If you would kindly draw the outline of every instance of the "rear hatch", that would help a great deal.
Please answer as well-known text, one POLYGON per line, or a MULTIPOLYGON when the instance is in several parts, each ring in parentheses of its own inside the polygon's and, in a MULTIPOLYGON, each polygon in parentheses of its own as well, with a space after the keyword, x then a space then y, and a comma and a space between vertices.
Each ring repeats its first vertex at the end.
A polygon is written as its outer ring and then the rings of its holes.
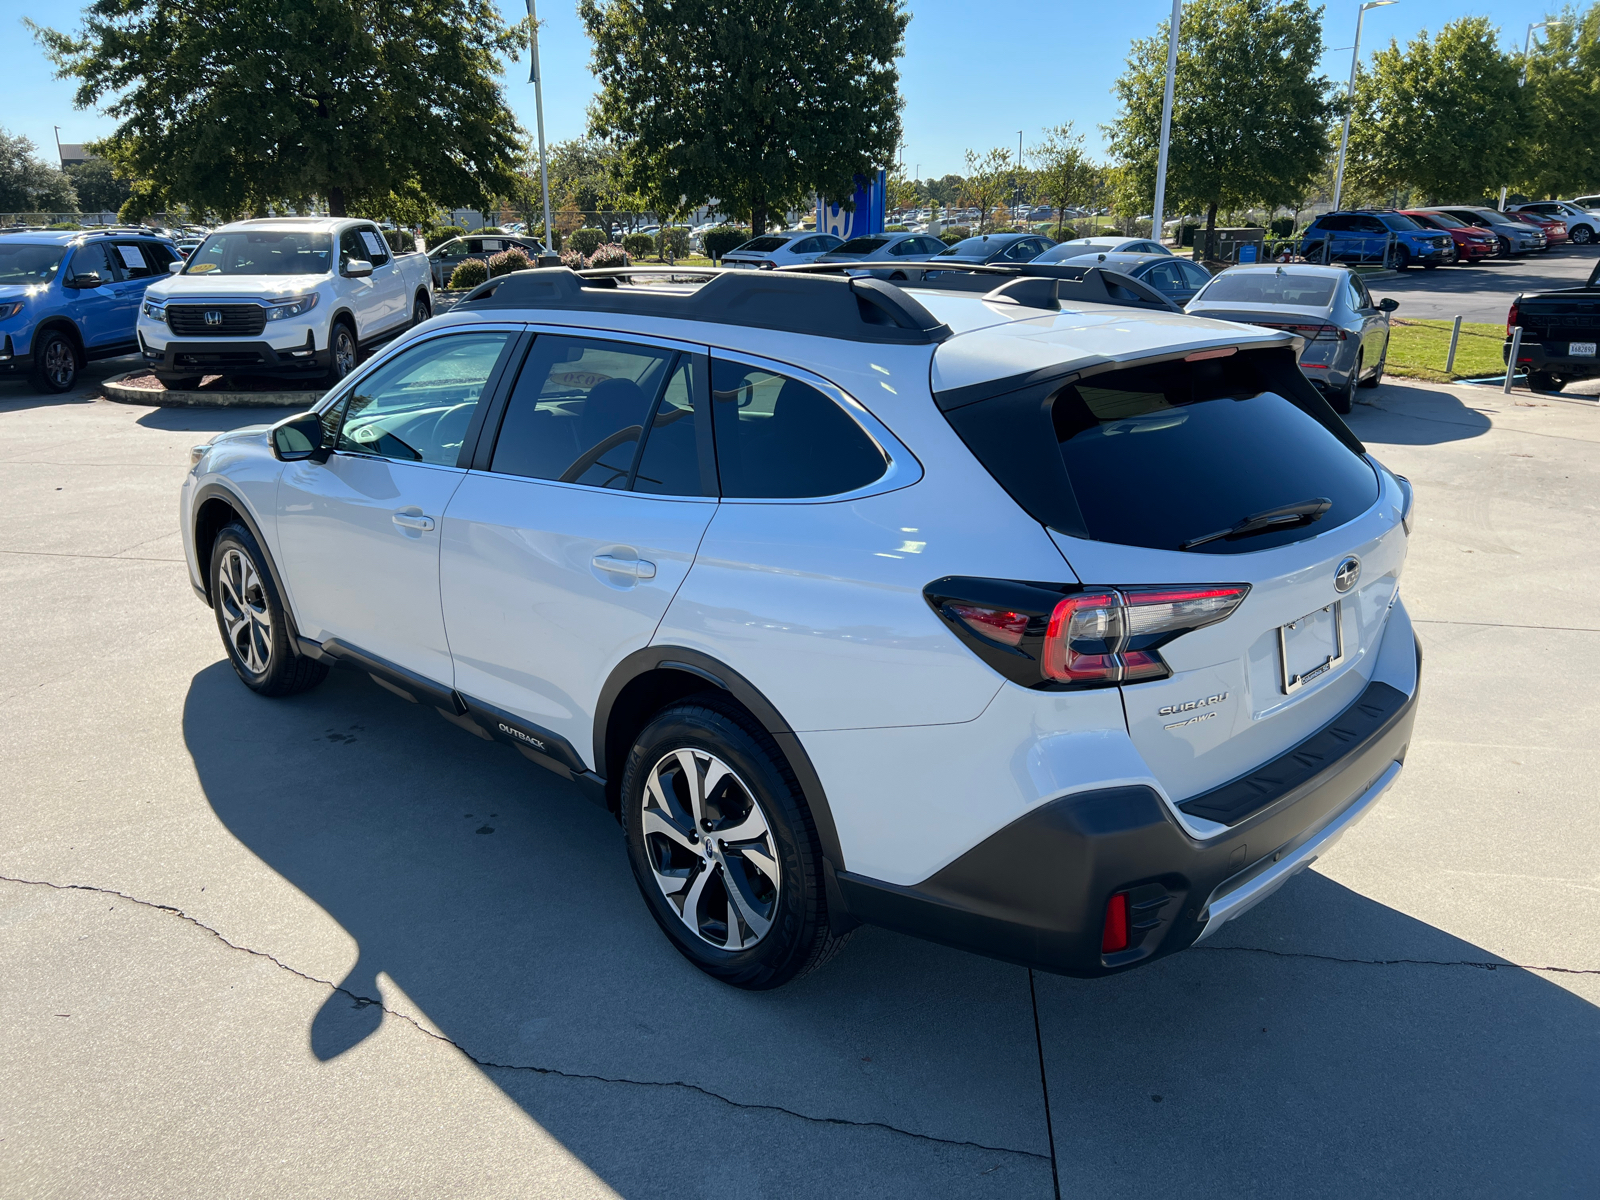
POLYGON ((1138 590, 1181 585, 1243 586, 1245 597, 1225 618, 1158 645, 1169 676, 1121 685, 1130 736, 1152 772, 1176 803, 1238 778, 1309 738, 1354 702, 1366 687, 1394 598, 1406 548, 1401 484, 1365 458, 1361 445, 1308 384, 1284 349, 1256 349, 1099 371, 1035 386, 1040 396, 1019 403, 1004 396, 946 411, 952 424, 1010 493, 1047 527, 1086 590, 1121 594, 1137 604, 1138 590), (1042 435, 1055 445, 1021 455, 1013 446, 1042 435), (1050 424, 1028 429, 1029 414, 1042 408, 1050 424))
POLYGON ((1331 273, 1297 271, 1281 268, 1273 271, 1255 270, 1226 273, 1213 280, 1185 310, 1196 315, 1283 330, 1302 338, 1301 366, 1311 369, 1326 369, 1333 364, 1341 343, 1349 336, 1331 321, 1331 312, 1342 277, 1331 273))

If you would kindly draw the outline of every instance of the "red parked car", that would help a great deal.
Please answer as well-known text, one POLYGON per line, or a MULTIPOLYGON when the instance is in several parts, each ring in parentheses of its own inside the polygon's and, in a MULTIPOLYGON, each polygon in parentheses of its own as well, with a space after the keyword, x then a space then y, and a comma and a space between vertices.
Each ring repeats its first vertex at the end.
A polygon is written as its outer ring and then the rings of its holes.
POLYGON ((1543 230, 1547 238, 1546 251, 1558 243, 1566 243, 1569 239, 1569 231, 1566 222, 1557 218, 1538 213, 1526 211, 1507 211, 1504 215, 1511 219, 1532 225, 1543 230))
POLYGON ((1441 230, 1449 233, 1454 241, 1458 263, 1465 263, 1498 255, 1501 251, 1498 238, 1488 230, 1466 224, 1446 214, 1416 210, 1402 210, 1403 214, 1425 228, 1441 230))

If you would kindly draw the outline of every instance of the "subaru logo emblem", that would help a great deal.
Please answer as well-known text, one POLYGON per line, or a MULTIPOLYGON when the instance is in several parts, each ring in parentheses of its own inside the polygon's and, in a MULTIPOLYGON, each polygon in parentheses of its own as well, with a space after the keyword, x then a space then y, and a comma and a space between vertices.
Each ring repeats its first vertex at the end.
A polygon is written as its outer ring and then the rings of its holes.
POLYGON ((206 310, 204 314, 204 321, 207 326, 219 326, 222 322, 222 314, 220 310, 206 310))
POLYGON ((1341 593, 1348 593, 1355 585, 1360 577, 1361 567, 1359 560, 1352 556, 1341 562, 1336 570, 1334 580, 1337 591, 1341 593))

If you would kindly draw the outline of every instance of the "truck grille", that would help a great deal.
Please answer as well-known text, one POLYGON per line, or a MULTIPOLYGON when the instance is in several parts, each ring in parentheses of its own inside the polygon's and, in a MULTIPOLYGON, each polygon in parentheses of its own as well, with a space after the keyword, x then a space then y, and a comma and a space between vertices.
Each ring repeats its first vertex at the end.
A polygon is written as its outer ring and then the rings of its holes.
POLYGON ((260 335, 264 329, 267 314, 261 306, 254 304, 179 305, 169 304, 166 309, 167 323, 174 334, 185 336, 235 337, 260 335))

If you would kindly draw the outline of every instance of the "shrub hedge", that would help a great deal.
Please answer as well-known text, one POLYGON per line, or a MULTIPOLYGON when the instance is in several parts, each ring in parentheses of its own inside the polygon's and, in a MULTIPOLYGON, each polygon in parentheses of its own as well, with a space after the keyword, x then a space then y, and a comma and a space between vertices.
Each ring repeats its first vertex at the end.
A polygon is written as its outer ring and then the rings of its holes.
POLYGON ((702 245, 706 254, 714 261, 720 260, 722 256, 751 238, 749 230, 724 224, 709 229, 702 234, 702 245))
POLYGON ((488 274, 491 278, 511 273, 513 271, 529 269, 532 264, 527 254, 521 247, 513 246, 488 258, 488 274))
POLYGON ((588 259, 588 267, 620 267, 629 265, 629 256, 622 246, 610 242, 606 242, 598 247, 588 259))
POLYGON ((670 255, 675 259, 687 257, 690 251, 688 230, 677 227, 662 229, 656 239, 657 256, 664 260, 670 255))
POLYGON ((499 235, 504 233, 504 230, 497 226, 481 226, 470 231, 472 234, 487 235, 499 235))
POLYGON ((627 254, 631 257, 637 259, 646 258, 654 252, 655 246, 654 240, 649 234, 641 233, 630 233, 624 237, 622 245, 627 254))
POLYGON ((461 227, 452 225, 435 226, 425 234, 425 245, 430 250, 454 238, 466 235, 467 230, 461 227))
POLYGON ((447 283, 447 288, 451 290, 465 290, 473 288, 489 279, 489 267, 480 259, 468 259, 456 266, 447 283))
POLYGON ((960 225, 946 227, 938 236, 948 246, 972 236, 969 227, 960 225))
POLYGON ((605 230, 593 227, 583 227, 569 234, 568 243, 571 248, 586 256, 593 255, 598 248, 610 240, 605 230))

